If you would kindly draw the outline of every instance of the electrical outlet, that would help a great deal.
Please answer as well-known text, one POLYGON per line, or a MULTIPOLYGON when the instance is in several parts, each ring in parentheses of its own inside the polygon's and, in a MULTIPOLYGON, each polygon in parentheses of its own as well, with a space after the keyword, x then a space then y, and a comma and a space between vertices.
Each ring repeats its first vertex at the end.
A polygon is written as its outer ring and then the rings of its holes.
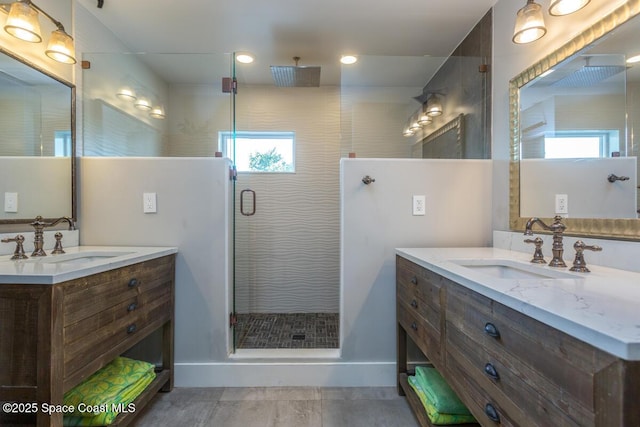
POLYGON ((568 195, 566 194, 556 194, 555 197, 555 213, 558 214, 568 214, 568 195))
POLYGON ((426 211, 426 200, 424 195, 414 195, 413 198, 413 215, 416 216, 424 216, 426 211))
POLYGON ((14 192, 5 192, 4 205, 4 212, 10 213, 14 213, 18 212, 18 193, 14 192))
POLYGON ((157 212, 156 201, 156 193, 143 193, 143 212, 146 213, 155 213, 157 212))

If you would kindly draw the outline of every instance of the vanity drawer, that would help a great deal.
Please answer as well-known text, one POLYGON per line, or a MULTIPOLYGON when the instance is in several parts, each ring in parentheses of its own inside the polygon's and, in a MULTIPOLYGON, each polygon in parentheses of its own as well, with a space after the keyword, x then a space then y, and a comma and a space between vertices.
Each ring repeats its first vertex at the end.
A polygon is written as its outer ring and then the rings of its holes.
POLYGON ((427 357, 430 361, 439 367, 442 360, 441 337, 441 333, 417 314, 415 309, 411 306, 398 301, 397 306, 397 320, 413 341, 427 357))
POLYGON ((77 279, 64 284, 64 295, 63 306, 65 327, 104 311, 111 307, 130 301, 138 295, 165 282, 167 277, 172 277, 174 261, 172 255, 105 272, 77 279))
POLYGON ((407 295, 421 300, 432 307, 433 310, 440 312, 442 303, 441 298, 441 294, 443 283, 446 279, 404 258, 398 256, 396 259, 397 266, 396 271, 396 280, 398 292, 402 292, 407 295))
MULTIPOLYGON (((527 384, 531 385, 539 394, 575 419, 583 421, 588 425, 587 420, 595 410, 594 394, 596 373, 615 362, 615 358, 589 345, 466 288, 458 285, 453 285, 448 288, 447 297, 447 328, 453 328, 448 337, 458 332, 469 338, 477 349, 485 349, 487 355, 501 361, 527 384), (499 336, 490 335, 492 327, 499 336)), ((520 397, 524 401, 528 397, 520 397)))

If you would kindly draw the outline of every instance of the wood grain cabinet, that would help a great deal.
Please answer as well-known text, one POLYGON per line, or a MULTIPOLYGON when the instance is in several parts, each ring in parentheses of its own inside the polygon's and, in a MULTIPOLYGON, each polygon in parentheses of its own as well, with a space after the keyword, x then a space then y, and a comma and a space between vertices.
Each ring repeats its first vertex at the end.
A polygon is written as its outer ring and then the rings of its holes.
POLYGON ((640 426, 640 411, 636 408, 640 394, 640 363, 622 360, 422 267, 399 256, 397 262, 398 375, 400 394, 406 394, 423 426, 430 425, 412 390, 405 384, 408 369, 406 345, 408 338, 412 339, 466 404, 482 426, 565 426, 632 427, 640 426), (405 301, 414 298, 419 301, 417 287, 422 283, 423 288, 438 289, 440 303, 425 317, 405 301), (407 280, 416 277, 418 282, 412 293, 408 293, 407 280), (426 318, 440 318, 440 328, 430 327, 426 318))
MULTIPOLYGON (((155 331, 162 331, 162 366, 158 367, 156 380, 135 400, 136 408, 135 413, 121 413, 113 424, 125 427, 159 390, 168 391, 173 388, 173 339, 175 255, 170 255, 52 285, 0 284, 0 402, 35 402, 52 405, 62 404, 64 393, 155 331)), ((35 414, 15 415, 0 411, 0 425, 21 424, 43 426, 62 426, 62 412, 56 412, 50 416, 39 411, 35 414)))

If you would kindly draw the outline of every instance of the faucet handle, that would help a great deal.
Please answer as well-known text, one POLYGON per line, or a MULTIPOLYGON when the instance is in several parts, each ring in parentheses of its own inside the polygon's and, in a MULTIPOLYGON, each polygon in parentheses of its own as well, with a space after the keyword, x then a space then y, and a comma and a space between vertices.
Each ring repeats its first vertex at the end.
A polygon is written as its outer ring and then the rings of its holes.
POLYGON ((63 236, 61 232, 56 232, 54 236, 56 241, 54 248, 51 254, 64 254, 65 252, 63 249, 61 240, 63 236))
POLYGON ((16 242, 16 248, 12 257, 11 256, 11 260, 23 259, 27 259, 29 257, 24 253, 23 243, 25 239, 23 235, 19 234, 14 238, 6 238, 1 240, 3 243, 16 242))
POLYGON ((534 239, 525 239, 524 242, 530 244, 534 244, 535 248, 533 257, 530 262, 538 264, 546 264, 543 254, 541 249, 544 242, 539 236, 534 239))
POLYGON ((586 265, 583 254, 584 250, 598 251, 602 251, 602 247, 595 245, 586 245, 582 240, 577 240, 573 246, 576 251, 576 255, 573 264, 569 271, 580 272, 590 272, 586 265))

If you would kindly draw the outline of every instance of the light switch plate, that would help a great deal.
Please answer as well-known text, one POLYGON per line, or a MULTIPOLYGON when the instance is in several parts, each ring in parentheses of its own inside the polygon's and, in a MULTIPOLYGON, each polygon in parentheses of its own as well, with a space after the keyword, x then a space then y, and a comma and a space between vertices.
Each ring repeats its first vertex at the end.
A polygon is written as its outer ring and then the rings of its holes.
POLYGON ((4 212, 10 213, 14 213, 18 212, 18 193, 14 192, 5 192, 4 205, 4 212))
POLYGON ((143 212, 146 213, 157 213, 157 204, 156 193, 143 193, 143 212))

